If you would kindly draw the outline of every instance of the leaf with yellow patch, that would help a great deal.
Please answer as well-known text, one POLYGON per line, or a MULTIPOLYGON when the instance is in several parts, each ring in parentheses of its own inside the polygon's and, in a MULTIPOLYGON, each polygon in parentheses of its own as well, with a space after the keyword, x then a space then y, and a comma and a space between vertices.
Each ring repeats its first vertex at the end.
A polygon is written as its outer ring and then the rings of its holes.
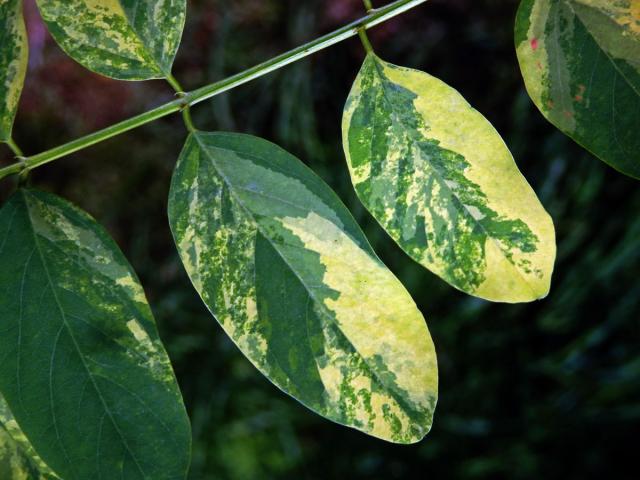
POLYGON ((640 121, 640 0, 522 0, 517 14, 515 30, 515 40, 518 59, 527 90, 538 109, 556 127, 609 165, 630 176, 640 179, 640 137, 636 134, 640 121))
POLYGON ((58 478, 36 453, 33 447, 18 425, 3 397, 0 394, 0 479, 5 480, 53 480, 58 478))
POLYGON ((380 224, 409 256, 458 289, 484 299, 506 302, 525 302, 544 297, 548 294, 555 255, 555 235, 552 221, 513 161, 513 157, 499 135, 487 120, 469 105, 459 93, 441 81, 423 72, 389 64, 371 53, 367 57, 347 101, 343 121, 343 142, 352 180, 359 198, 380 224))
POLYGON ((190 135, 179 160, 171 186, 169 215, 172 231, 185 268, 203 300, 231 338, 256 367, 276 385, 314 411, 334 421, 393 442, 412 443, 420 440, 430 430, 437 397, 437 363, 433 344, 423 317, 406 290, 377 257, 350 213, 328 186, 294 157, 270 142, 246 135, 200 132, 190 135))
POLYGON ((125 80, 143 80, 157 78, 165 78, 170 75, 173 61, 180 43, 186 15, 186 0, 37 0, 38 7, 51 34, 65 52, 88 69, 109 77, 125 80))
POLYGON ((40 471, 30 458, 13 439, 5 429, 0 424, 0 477, 4 480, 52 480, 58 477, 47 475, 40 471))
POLYGON ((0 388, 15 421, 43 462, 65 480, 83 480, 95 478, 119 478, 129 480, 178 480, 186 477, 190 453, 190 426, 176 381, 167 355, 159 338, 152 314, 139 281, 115 243, 89 215, 58 197, 34 190, 20 190, 0 209, 0 316, 2 323, 0 338, 0 388))
POLYGON ((13 125, 26 73, 28 60, 28 41, 23 17, 21 0, 0 0, 0 142, 5 142, 10 139, 13 125))

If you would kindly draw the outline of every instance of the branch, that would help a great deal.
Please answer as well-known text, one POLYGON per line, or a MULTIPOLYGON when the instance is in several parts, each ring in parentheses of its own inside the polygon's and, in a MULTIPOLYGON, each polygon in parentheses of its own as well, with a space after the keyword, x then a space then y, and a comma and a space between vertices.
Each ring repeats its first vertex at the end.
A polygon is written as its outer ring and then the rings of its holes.
POLYGON ((360 29, 371 28, 426 2, 428 0, 398 0, 386 6, 372 10, 366 16, 339 29, 242 72, 225 79, 190 92, 175 100, 144 113, 49 150, 26 158, 22 161, 0 169, 0 179, 27 170, 32 170, 38 167, 116 136, 184 109, 261 77, 313 54, 357 35, 360 29))

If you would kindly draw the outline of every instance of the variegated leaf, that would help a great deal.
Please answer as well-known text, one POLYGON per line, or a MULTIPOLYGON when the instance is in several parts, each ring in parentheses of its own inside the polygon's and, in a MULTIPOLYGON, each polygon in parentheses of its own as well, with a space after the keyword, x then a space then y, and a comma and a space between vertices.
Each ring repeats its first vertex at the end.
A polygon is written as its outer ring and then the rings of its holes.
POLYGON ((524 302, 544 297, 548 293, 555 254, 555 235, 552 221, 519 171, 502 139, 487 120, 469 105, 459 93, 441 81, 425 73, 392 65, 383 61, 373 54, 368 54, 348 99, 343 120, 344 147, 353 183, 361 201, 389 234, 412 258, 460 290, 491 301, 524 302))
POLYGON ((0 0, 0 142, 4 142, 10 139, 19 100, 22 90, 28 62, 28 41, 23 17, 21 0, 0 0))
POLYGON ((245 135, 198 133, 190 135, 176 168, 170 193, 169 214, 172 231, 186 270, 205 303, 240 349, 270 381, 311 409, 332 420, 380 438, 403 444, 419 441, 430 429, 437 396, 437 365, 434 347, 424 320, 405 288, 375 255, 350 213, 329 187, 297 159, 268 141, 245 135))
POLYGON ((3 480, 43 480, 54 479, 57 477, 48 476, 40 471, 28 456, 12 438, 6 430, 0 424, 0 477, 3 480))
POLYGON ((5 480, 53 480, 58 478, 54 473, 42 460, 37 454, 15 420, 4 398, 0 394, 0 479, 5 480))
POLYGON ((142 80, 167 77, 170 73, 173 61, 180 43, 186 15, 186 0, 37 0, 41 14, 52 35, 65 52, 88 69, 109 77, 126 80, 142 80))
POLYGON ((552 124, 607 163, 627 175, 640 178, 640 137, 637 133, 640 122, 640 0, 523 0, 518 11, 515 30, 517 54, 527 90, 537 107, 552 124))
POLYGON ((185 478, 189 462, 190 430, 182 399, 168 358, 159 338, 144 292, 130 266, 108 234, 88 215, 60 198, 33 190, 19 190, 0 211, 0 390, 20 427, 44 462, 64 480, 104 478, 176 480, 185 478))

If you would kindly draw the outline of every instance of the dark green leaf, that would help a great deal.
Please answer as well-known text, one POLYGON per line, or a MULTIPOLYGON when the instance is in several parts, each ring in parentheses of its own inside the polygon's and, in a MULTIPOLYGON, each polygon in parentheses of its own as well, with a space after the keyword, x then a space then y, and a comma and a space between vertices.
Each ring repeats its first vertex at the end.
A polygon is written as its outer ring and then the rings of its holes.
POLYGON ((640 137, 637 133, 640 122, 640 2, 632 0, 523 0, 518 11, 515 30, 517 53, 527 90, 537 107, 552 124, 607 163, 627 175, 640 178, 640 137))
POLYGON ((2 323, 0 338, 0 388, 16 420, 43 461, 65 480, 80 480, 104 478, 172 480, 185 478, 189 462, 190 432, 188 420, 169 360, 159 338, 144 292, 131 268, 112 239, 91 217, 58 197, 33 190, 21 190, 12 197, 0 212, 0 316, 2 323))

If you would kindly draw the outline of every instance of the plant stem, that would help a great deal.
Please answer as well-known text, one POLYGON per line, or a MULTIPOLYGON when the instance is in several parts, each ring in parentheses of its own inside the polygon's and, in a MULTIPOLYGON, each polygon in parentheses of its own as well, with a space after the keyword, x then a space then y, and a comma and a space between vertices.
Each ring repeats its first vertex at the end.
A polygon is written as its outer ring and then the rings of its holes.
POLYGON ((371 1, 372 0, 363 0, 363 2, 368 13, 374 9, 372 4, 371 1))
MULTIPOLYGON (((188 103, 183 106, 182 112, 183 120, 188 131, 192 133, 196 131, 192 118, 189 104, 188 103)), ((171 73, 166 78, 169 84, 173 87, 177 94, 180 98, 184 98, 186 94, 180 83, 178 81, 171 73)))
POLYGON ((24 156, 22 151, 15 142, 12 137, 6 141, 7 146, 9 147, 16 157, 19 157, 23 160, 3 168, 0 168, 0 179, 11 175, 18 174, 22 172, 24 168, 24 156))
POLYGON ((367 53, 373 53, 374 51, 371 43, 364 28, 360 28, 358 32, 361 41, 367 53))
POLYGON ((7 144, 8 146, 17 157, 24 157, 24 155, 22 151, 12 138, 11 137, 8 141, 7 139, 7 144))
POLYGON ((19 174, 23 169, 23 164, 21 163, 15 163, 4 168, 0 168, 0 179, 7 177, 11 175, 19 174))
MULTIPOLYGON (((24 169, 31 170, 48 163, 169 115, 181 111, 185 111, 187 106, 191 106, 249 82, 359 34, 359 30, 371 28, 426 2, 428 0, 397 0, 390 4, 374 10, 364 17, 335 31, 228 78, 185 94, 181 97, 149 111, 46 151, 26 158, 23 162, 19 162, 0 169, 0 179, 13 174, 19 173, 24 169)), ((173 83, 174 89, 180 85, 173 83)), ((169 84, 173 81, 168 78, 169 84)))

